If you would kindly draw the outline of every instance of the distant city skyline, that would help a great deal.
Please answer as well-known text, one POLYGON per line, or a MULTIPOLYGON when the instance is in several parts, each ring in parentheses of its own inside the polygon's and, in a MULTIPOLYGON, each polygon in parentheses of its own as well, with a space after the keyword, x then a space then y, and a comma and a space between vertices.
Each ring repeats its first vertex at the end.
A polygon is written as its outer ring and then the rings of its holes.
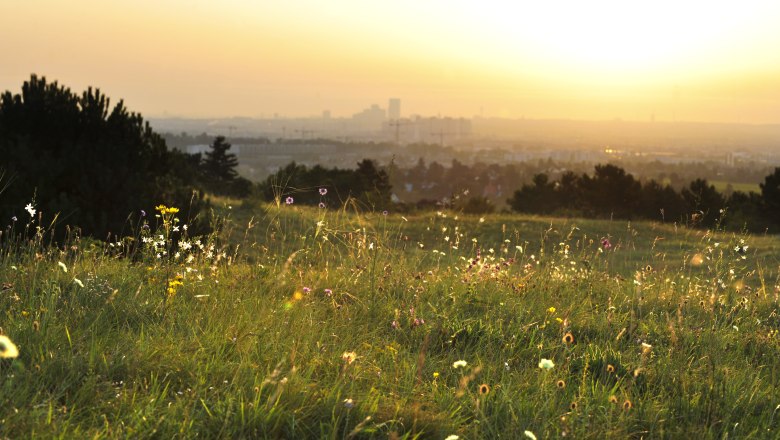
POLYGON ((780 123, 780 3, 770 1, 662 0, 640 3, 615 0, 527 2, 471 1, 456 2, 399 0, 391 4, 353 0, 262 2, 189 0, 151 1, 39 0, 32 2, 4 2, 0 12, 7 20, 0 29, 0 48, 5 60, 0 71, 0 90, 18 93, 32 72, 79 91, 91 86, 147 117, 315 117, 328 111, 333 118, 348 117, 374 104, 389 109, 388 97, 402 100, 402 115, 597 120, 736 122, 757 124, 780 123))

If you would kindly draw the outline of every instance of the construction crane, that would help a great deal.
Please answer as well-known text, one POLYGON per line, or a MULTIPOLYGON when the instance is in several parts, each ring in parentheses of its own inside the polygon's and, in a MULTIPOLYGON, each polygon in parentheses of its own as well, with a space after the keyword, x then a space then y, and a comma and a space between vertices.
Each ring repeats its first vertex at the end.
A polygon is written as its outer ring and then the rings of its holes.
POLYGON ((396 128, 395 129, 395 144, 399 146, 399 131, 401 126, 410 125, 414 124, 412 123, 414 122, 403 122, 400 120, 394 120, 390 122, 389 121, 388 126, 396 128))

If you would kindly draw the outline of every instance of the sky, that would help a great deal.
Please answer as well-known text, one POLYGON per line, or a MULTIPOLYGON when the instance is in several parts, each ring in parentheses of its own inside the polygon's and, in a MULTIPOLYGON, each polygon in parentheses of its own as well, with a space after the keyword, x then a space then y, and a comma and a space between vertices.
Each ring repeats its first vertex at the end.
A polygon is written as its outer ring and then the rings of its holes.
POLYGON ((147 117, 315 117, 328 109, 334 117, 349 116, 375 103, 386 108, 388 97, 400 98, 402 115, 610 120, 780 123, 780 1, 619 0, 472 1, 409 0, 380 1, 368 0, 133 0, 6 0, 0 4, 0 54, 0 91, 19 92, 24 81, 33 73, 80 91, 91 85, 147 117))

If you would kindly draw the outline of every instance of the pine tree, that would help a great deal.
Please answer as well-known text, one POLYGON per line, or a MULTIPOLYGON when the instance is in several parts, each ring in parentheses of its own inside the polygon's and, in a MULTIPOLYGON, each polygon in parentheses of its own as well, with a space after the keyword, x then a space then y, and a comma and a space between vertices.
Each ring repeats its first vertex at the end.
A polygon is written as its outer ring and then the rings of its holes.
POLYGON ((212 188, 217 191, 221 188, 223 189, 232 184, 238 175, 236 169, 238 162, 236 155, 227 152, 231 149, 231 144, 225 141, 225 136, 218 136, 210 146, 210 151, 206 152, 202 163, 202 167, 206 180, 211 184, 212 188))

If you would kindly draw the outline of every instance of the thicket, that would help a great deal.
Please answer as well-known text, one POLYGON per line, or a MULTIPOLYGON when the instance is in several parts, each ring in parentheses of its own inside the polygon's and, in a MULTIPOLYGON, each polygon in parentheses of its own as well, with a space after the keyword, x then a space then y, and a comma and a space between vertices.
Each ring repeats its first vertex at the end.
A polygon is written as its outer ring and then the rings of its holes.
POLYGON ((128 234, 128 215, 152 211, 155 204, 163 203, 181 207, 184 218, 195 218, 205 205, 197 180, 197 158, 168 149, 163 139, 151 129, 140 114, 128 111, 121 100, 112 107, 108 98, 98 90, 90 88, 79 95, 55 82, 47 82, 45 78, 32 75, 18 95, 7 91, 0 98, 0 165, 4 172, 4 191, 0 203, 0 216, 3 222, 29 221, 34 209, 36 213, 58 214, 57 222, 62 225, 77 225, 84 234, 100 238, 128 234), (30 205, 31 209, 25 213, 23 207, 30 205))

